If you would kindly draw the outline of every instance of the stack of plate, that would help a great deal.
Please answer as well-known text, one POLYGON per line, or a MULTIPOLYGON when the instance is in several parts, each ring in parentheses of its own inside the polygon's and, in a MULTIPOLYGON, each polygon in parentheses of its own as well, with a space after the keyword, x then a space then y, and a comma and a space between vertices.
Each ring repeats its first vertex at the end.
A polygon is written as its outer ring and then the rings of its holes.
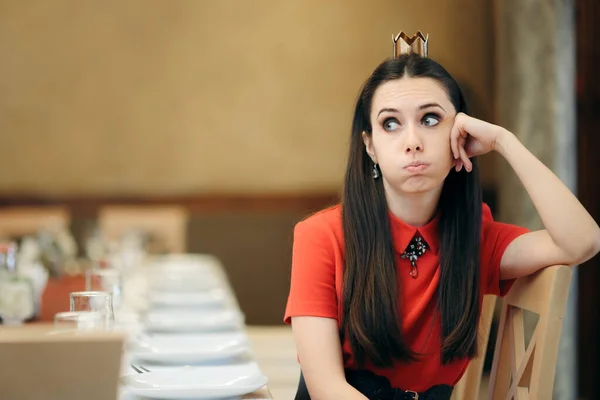
POLYGON ((147 280, 146 303, 140 326, 128 341, 121 378, 122 400, 145 399, 235 399, 256 391, 267 384, 267 378, 252 359, 250 346, 245 330, 245 320, 218 260, 208 256, 184 254, 157 258, 144 272, 147 280))

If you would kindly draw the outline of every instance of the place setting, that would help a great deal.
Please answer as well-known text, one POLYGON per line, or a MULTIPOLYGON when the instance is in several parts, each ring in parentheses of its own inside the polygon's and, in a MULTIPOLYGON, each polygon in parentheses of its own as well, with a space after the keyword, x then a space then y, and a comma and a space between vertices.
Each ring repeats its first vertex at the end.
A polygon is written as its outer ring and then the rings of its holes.
POLYGON ((69 332, 122 332, 125 336, 119 379, 119 400, 164 399, 268 399, 267 378, 253 359, 251 346, 245 330, 245 315, 241 311, 224 273, 217 268, 214 259, 180 255, 173 258, 156 258, 134 270, 121 270, 116 263, 105 262, 86 271, 86 290, 70 293, 70 311, 55 314, 53 335, 69 332), (137 301, 131 302, 133 296, 137 301))
POLYGON ((267 386, 268 380, 254 361, 227 365, 187 366, 180 367, 168 366, 145 366, 132 364, 131 368, 132 372, 122 376, 120 380, 122 392, 120 400, 162 399, 169 400, 182 399, 215 400, 220 399, 267 399, 264 394, 258 398, 254 393, 267 386))
POLYGON ((175 255, 152 260, 147 279, 144 295, 146 299, 140 319, 140 328, 126 345, 120 380, 120 400, 147 399, 228 399, 271 398, 263 392, 253 397, 255 393, 266 386, 268 380, 252 357, 251 347, 245 329, 245 317, 238 305, 225 275, 218 267, 215 259, 195 256, 175 255))

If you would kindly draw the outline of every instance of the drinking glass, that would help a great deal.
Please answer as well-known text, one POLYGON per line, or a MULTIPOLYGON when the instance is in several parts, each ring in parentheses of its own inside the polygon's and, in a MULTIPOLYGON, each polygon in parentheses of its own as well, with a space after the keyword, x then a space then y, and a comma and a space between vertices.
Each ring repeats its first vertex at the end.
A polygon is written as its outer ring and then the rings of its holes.
POLYGON ((104 322, 104 326, 106 330, 111 330, 114 325, 114 315, 112 294, 108 292, 96 291, 84 291, 80 292, 74 292, 70 294, 70 311, 74 312, 89 311, 100 313, 104 322))
POLYGON ((68 312, 60 312, 55 315, 54 320, 54 327, 55 331, 71 331, 75 330, 82 331, 86 331, 105 330, 106 324, 104 316, 101 312, 91 311, 70 311, 68 312))
POLYGON ((96 267, 86 271, 86 291, 98 291, 112 293, 113 310, 119 310, 123 304, 123 299, 122 290, 123 286, 122 281, 122 275, 120 271, 114 268, 102 268, 96 267))

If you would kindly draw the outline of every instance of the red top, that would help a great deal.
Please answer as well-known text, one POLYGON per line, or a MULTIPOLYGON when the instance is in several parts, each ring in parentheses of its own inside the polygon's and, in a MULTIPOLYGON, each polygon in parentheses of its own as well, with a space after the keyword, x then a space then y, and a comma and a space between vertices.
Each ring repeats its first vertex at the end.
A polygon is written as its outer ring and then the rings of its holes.
MULTIPOLYGON (((439 267, 438 217, 434 218, 429 224, 419 228, 410 226, 389 212, 392 235, 396 250, 397 280, 401 301, 402 332, 409 346, 422 355, 418 361, 410 363, 397 362, 392 368, 377 368, 367 363, 364 368, 389 379, 393 387, 420 392, 439 384, 456 385, 467 367, 469 360, 458 360, 446 365, 441 365, 441 330, 439 318, 433 319, 440 273, 439 267), (400 256, 418 230, 431 249, 418 259, 418 278, 410 278, 410 262, 400 256)), ((339 324, 342 307, 343 260, 344 246, 340 205, 319 212, 299 223, 295 227, 290 291, 284 321, 289 324, 292 316, 316 316, 336 319, 339 324)), ((489 207, 484 204, 483 209, 481 252, 481 293, 503 296, 510 288, 512 281, 499 282, 500 262, 505 249, 514 239, 527 231, 523 228, 493 221, 489 207)), ((347 340, 342 344, 345 361, 344 368, 358 369, 347 340)))

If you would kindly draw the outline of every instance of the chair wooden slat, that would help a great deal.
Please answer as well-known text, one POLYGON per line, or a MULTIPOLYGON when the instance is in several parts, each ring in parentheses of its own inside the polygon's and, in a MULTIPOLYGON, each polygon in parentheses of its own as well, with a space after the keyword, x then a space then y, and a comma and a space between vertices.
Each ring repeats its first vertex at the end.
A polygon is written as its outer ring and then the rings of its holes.
MULTIPOLYGON (((567 266, 550 266, 532 275, 518 279, 503 300, 492 368, 489 382, 488 399, 497 400, 514 399, 543 400, 552 398, 559 342, 572 274, 572 268, 567 266), (540 316, 529 343, 525 343, 526 334, 525 311, 532 312, 540 316)), ((462 379, 455 387, 452 400, 470 400, 479 399, 479 391, 482 374, 483 361, 485 354, 481 354, 472 361, 462 379)), ((479 328, 486 328, 489 335, 488 318, 490 325, 494 309, 485 299, 479 328)))

